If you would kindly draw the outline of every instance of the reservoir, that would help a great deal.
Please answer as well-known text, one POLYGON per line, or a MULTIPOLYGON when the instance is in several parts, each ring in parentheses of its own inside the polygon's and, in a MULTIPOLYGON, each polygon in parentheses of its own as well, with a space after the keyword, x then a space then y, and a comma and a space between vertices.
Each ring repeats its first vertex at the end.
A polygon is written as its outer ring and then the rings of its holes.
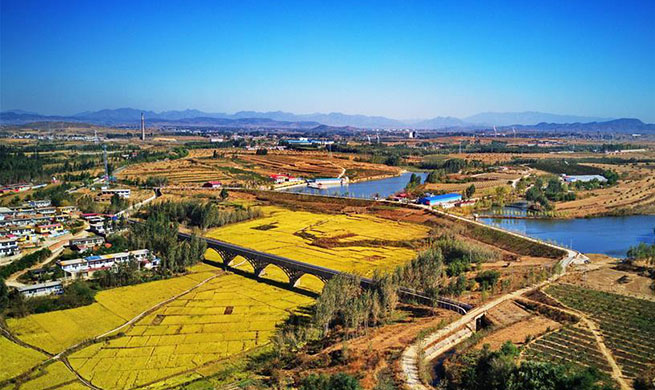
POLYGON ((637 215, 633 216, 620 216, 574 219, 514 219, 480 218, 481 222, 508 230, 513 231, 546 241, 548 241, 586 253, 600 253, 616 257, 625 257, 627 249, 641 242, 648 244, 655 244, 655 216, 649 215, 637 215))
MULTIPOLYGON (((294 187, 282 190, 287 192, 304 193, 322 195, 341 196, 357 198, 373 199, 377 196, 381 198, 385 198, 403 190, 410 180, 412 172, 407 172, 398 176, 382 179, 358 182, 340 186, 335 186, 322 189, 311 188, 306 186, 302 186, 294 187)), ((424 172, 415 173, 420 176, 423 183, 428 174, 424 172)))

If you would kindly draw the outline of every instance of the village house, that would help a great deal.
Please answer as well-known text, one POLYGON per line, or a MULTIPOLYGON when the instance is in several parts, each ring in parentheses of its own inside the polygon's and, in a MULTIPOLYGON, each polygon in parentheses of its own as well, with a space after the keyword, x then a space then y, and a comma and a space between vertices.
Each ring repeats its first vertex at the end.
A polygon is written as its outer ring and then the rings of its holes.
POLYGON ((18 242, 17 237, 9 236, 5 237, 0 237, 0 257, 16 255, 21 252, 18 246, 18 242))
POLYGON ((104 195, 110 195, 110 197, 116 194, 120 197, 125 199, 129 199, 131 195, 131 190, 129 189, 112 189, 104 187, 102 188, 101 189, 101 194, 104 195))
POLYGON ((210 188, 214 189, 219 188, 222 186, 221 182, 217 181, 209 181, 203 184, 203 188, 210 188))
POLYGON ((148 249, 142 249, 133 251, 102 255, 96 255, 70 260, 59 260, 58 264, 64 272, 66 278, 87 278, 92 277, 94 273, 98 271, 111 269, 114 265, 127 262, 131 260, 136 261, 142 267, 149 269, 155 268, 159 265, 160 259, 151 257, 148 249))
POLYGON ((91 236, 93 237, 88 237, 69 240, 69 247, 80 252, 84 252, 94 247, 99 246, 105 243, 104 237, 98 236, 91 236))
POLYGON ((50 223, 52 224, 37 225, 36 228, 36 233, 46 235, 46 234, 51 235, 56 235, 64 233, 64 229, 62 224, 60 223, 50 223))
POLYGON ((17 288, 18 292, 25 297, 28 298, 40 296, 55 295, 63 294, 64 290, 61 281, 51 281, 47 282, 38 284, 21 286, 17 288))

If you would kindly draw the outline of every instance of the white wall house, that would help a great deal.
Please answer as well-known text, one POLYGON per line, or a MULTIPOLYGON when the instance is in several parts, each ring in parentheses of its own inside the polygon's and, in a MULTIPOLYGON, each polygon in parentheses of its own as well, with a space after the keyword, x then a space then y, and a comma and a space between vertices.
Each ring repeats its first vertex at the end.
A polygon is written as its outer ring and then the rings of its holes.
POLYGON ((38 284, 22 286, 17 288, 17 289, 22 296, 30 298, 31 297, 44 296, 56 294, 63 294, 64 290, 61 282, 57 281, 47 282, 38 284))
POLYGON ((4 238, 0 238, 0 257, 11 256, 19 253, 20 251, 17 241, 18 242, 17 238, 11 238, 8 237, 4 238))
POLYGON ((149 269, 157 267, 159 263, 159 259, 151 257, 148 249, 141 249, 128 252, 123 252, 104 255, 96 255, 75 259, 57 261, 64 272, 67 278, 87 278, 92 276, 94 272, 110 269, 115 265, 133 260, 138 262, 144 268, 149 269))

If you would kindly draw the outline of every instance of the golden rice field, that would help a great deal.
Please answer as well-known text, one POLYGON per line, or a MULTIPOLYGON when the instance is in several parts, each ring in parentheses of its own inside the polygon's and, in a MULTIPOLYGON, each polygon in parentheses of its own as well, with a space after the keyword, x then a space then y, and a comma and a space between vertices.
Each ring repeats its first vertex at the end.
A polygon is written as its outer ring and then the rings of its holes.
POLYGON ((124 335, 106 342, 95 344, 73 354, 68 358, 72 365, 81 375, 102 389, 126 389, 143 386, 154 388, 166 388, 176 383, 208 374, 207 369, 218 361, 268 343, 276 325, 288 317, 291 312, 314 302, 312 298, 236 275, 226 274, 214 279, 185 295, 163 306, 126 329, 124 335))
MULTIPOLYGON (((416 252, 410 248, 389 245, 388 241, 400 242, 428 237, 429 228, 422 225, 393 221, 365 214, 349 215, 333 215, 291 210, 273 206, 262 207, 266 217, 222 227, 209 232, 206 236, 246 247, 337 270, 367 276, 371 276, 375 270, 389 270, 410 260, 415 256, 416 252), (316 240, 327 240, 339 244, 326 247, 312 244, 316 240), (385 240, 387 245, 372 245, 373 240, 385 240)), ((281 270, 271 265, 265 272, 273 278, 281 277, 281 281, 288 281, 281 270)), ((311 288, 314 283, 306 283, 307 275, 300 280, 300 285, 309 284, 311 288)), ((218 259, 218 254, 209 252, 208 259, 218 259)), ((237 257, 231 264, 243 263, 243 259, 237 257)))
POLYGON ((1 390, 41 390, 45 389, 68 390, 76 390, 87 389, 69 369, 60 361, 56 361, 48 365, 37 370, 18 385, 8 385, 1 390))
POLYGON ((160 302, 184 291, 215 274, 216 269, 205 264, 201 264, 194 267, 190 274, 180 277, 136 285, 101 291, 96 296, 96 302, 88 306, 33 315, 17 319, 8 319, 7 324, 11 332, 23 341, 31 345, 37 346, 51 353, 56 353, 80 342, 99 335, 117 327, 160 302))
POLYGON ((12 378, 22 373, 46 359, 45 355, 39 352, 29 348, 21 346, 0 335, 0 382, 10 378, 12 378))

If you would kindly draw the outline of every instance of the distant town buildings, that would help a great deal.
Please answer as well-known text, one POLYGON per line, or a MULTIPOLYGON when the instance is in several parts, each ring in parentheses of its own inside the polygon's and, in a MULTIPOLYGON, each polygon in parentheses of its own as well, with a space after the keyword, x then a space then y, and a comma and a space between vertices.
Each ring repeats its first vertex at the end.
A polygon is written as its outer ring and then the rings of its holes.
POLYGON ((64 226, 60 223, 51 223, 53 224, 37 225, 35 230, 38 234, 54 236, 61 235, 65 233, 64 226))
POLYGON ((27 203, 20 207, 16 208, 0 207, 0 240, 4 243, 0 249, 0 256, 9 256, 19 254, 21 246, 31 245, 37 242, 39 237, 55 237, 68 233, 62 224, 72 219, 77 209, 73 206, 51 207, 49 201, 34 201, 34 203, 27 203))
POLYGON ((317 146, 330 145, 334 144, 334 141, 316 140, 301 137, 301 138, 289 140, 286 141, 289 145, 294 146, 317 146))
POLYGON ((51 206, 51 202, 48 198, 43 200, 31 200, 24 204, 24 206, 29 207, 39 208, 40 207, 47 207, 51 206))

